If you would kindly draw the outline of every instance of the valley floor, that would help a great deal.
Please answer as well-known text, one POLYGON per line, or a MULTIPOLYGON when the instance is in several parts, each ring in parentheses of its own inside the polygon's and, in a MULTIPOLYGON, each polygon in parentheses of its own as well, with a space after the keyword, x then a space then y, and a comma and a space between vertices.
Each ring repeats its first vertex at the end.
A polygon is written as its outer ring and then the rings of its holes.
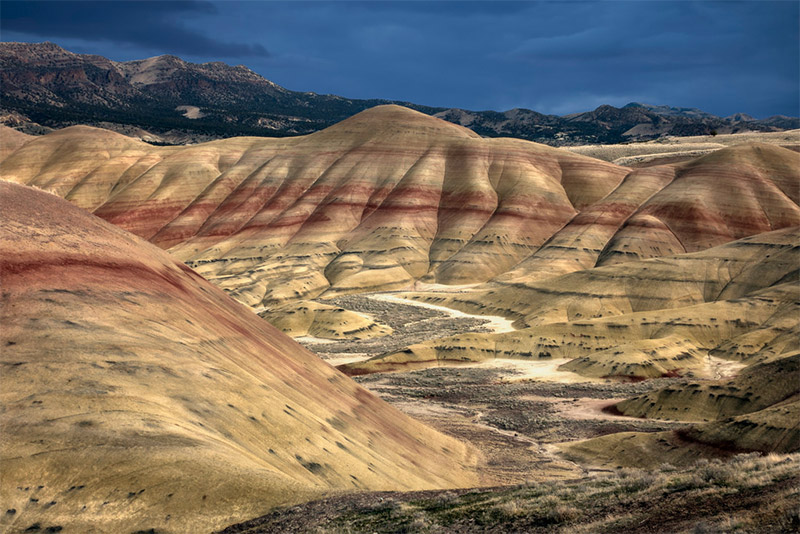
POLYGON ((405 373, 377 374, 354 378, 360 383, 403 411, 443 432, 470 443, 482 453, 483 460, 479 470, 482 485, 518 484, 526 482, 568 478, 585 475, 592 470, 561 457, 555 450, 555 444, 580 439, 586 439, 616 432, 637 431, 658 431, 682 428, 686 424, 616 416, 603 412, 603 408, 626 396, 640 394, 664 385, 665 380, 633 384, 588 382, 576 383, 563 383, 546 380, 516 380, 514 367, 494 368, 484 365, 476 367, 426 369, 405 373))
POLYGON ((334 366, 364 360, 383 353, 402 349, 412 344, 447 336, 467 332, 490 332, 495 330, 498 320, 508 322, 506 328, 510 328, 510 322, 502 318, 487 318, 482 316, 470 315, 438 306, 401 299, 390 293, 375 293, 344 296, 331 299, 320 300, 319 302, 333 305, 369 316, 378 323, 391 327, 393 331, 392 335, 359 340, 348 339, 334 340, 309 337, 301 337, 296 340, 334 366))
MULTIPOLYGON (((355 380, 404 412, 445 433, 469 443, 480 451, 480 488, 468 490, 343 495, 275 511, 267 516, 229 527, 224 533, 308 532, 321 533, 396 532, 754 532, 795 532, 800 525, 796 507, 800 482, 797 467, 800 456, 738 455, 729 462, 700 460, 693 465, 679 469, 666 464, 656 469, 601 469, 579 464, 560 454, 559 444, 620 432, 678 431, 691 423, 625 417, 608 408, 623 399, 686 381, 681 378, 665 378, 636 382, 589 379, 557 368, 567 360, 527 361, 498 359, 469 365, 359 376, 355 380)), ((323 302, 368 315, 377 322, 391 326, 393 335, 364 340, 329 340, 305 337, 298 340, 333 365, 359 361, 420 342, 467 331, 495 331, 512 328, 504 318, 487 318, 401 299, 391 294, 343 296, 323 302)), ((713 361, 715 378, 736 374, 739 366, 713 361)))
MULTIPOLYGON (((496 359, 458 367, 444 367, 406 372, 382 373, 355 377, 356 381, 406 413, 446 433, 471 444, 481 452, 483 460, 479 470, 482 485, 488 486, 584 476, 593 471, 558 455, 556 444, 619 432, 636 431, 652 432, 684 428, 688 424, 619 416, 604 409, 625 398, 678 383, 683 379, 666 378, 635 383, 586 378, 557 368, 567 360, 533 361, 496 359)), ((382 353, 401 349, 411 344, 467 331, 499 331, 511 329, 511 322, 503 318, 472 315, 438 306, 401 299, 390 292, 340 297, 323 302, 368 315, 377 322, 391 326, 394 334, 365 340, 327 340, 305 337, 297 340, 333 365, 361 361, 382 353)))

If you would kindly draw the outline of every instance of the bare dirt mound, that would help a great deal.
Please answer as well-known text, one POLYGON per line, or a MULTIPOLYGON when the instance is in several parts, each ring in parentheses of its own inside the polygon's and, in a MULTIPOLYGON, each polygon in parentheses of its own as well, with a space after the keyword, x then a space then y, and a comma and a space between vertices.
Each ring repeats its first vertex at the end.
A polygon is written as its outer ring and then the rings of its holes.
POLYGON ((502 314, 517 319, 517 331, 497 333, 468 333, 419 343, 343 367, 348 373, 357 374, 445 365, 461 365, 501 358, 537 361, 572 359, 560 368, 589 377, 611 377, 641 379, 665 376, 716 377, 718 359, 749 364, 772 359, 798 348, 798 286, 794 280, 798 262, 797 234, 794 228, 759 235, 700 252, 586 270, 545 281, 484 286, 469 293, 409 293, 408 297, 484 314, 502 314))
POLYGON ((274 505, 301 501, 330 492, 376 489, 414 489, 471 485, 474 479, 468 468, 474 461, 470 448, 407 417, 355 384, 159 249, 52 195, 14 184, 1 183, 2 219, 0 226, 0 271, 2 275, 2 415, 2 480, 0 491, 6 512, 0 519, 4 532, 55 530, 125 532, 152 529, 162 532, 205 531, 264 512, 274 505))
POLYGON ((524 259, 584 207, 607 195, 628 172, 626 168, 530 142, 510 139, 483 139, 468 129, 398 106, 381 106, 359 114, 325 130, 307 136, 288 139, 236 138, 185 147, 156 147, 96 128, 70 127, 36 139, 2 161, 1 178, 46 189, 170 251, 243 302, 255 306, 302 298, 401 288, 423 277, 448 284, 486 281, 524 259))

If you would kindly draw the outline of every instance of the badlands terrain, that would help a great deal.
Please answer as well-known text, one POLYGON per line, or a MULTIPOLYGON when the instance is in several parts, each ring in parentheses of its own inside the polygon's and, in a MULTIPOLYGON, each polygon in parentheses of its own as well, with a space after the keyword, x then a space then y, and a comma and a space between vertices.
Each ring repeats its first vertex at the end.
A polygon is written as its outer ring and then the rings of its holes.
POLYGON ((559 149, 517 139, 487 139, 457 125, 399 106, 378 106, 311 135, 280 139, 240 137, 187 146, 155 146, 106 130, 78 125, 36 137, 2 129, 3 283, 3 502, 10 503, 0 522, 8 531, 209 531, 265 514, 228 532, 345 531, 599 530, 645 532, 697 530, 790 531, 797 527, 797 454, 800 450, 800 284, 800 138, 797 132, 721 136, 683 141, 559 149), (652 511, 652 502, 668 502, 661 514, 652 511))
POLYGON ((161 250, 48 193, 4 182, 2 186, 3 360, 3 502, 9 511, 3 515, 4 530, 63 529, 76 532, 130 532, 155 528, 174 532, 207 531, 238 519, 263 513, 276 504, 296 503, 330 491, 465 486, 473 482, 474 452, 459 442, 427 428, 368 393, 161 250))

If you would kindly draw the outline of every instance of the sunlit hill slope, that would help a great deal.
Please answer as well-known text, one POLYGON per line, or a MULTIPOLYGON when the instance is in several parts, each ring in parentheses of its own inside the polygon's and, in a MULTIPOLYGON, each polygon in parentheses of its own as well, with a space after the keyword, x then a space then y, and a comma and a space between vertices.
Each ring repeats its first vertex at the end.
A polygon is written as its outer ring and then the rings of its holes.
POLYGON ((324 493, 365 489, 413 489, 470 485, 472 452, 463 445, 424 426, 377 399, 163 251, 50 194, 14 184, 0 183, 0 274, 2 278, 1 354, 2 376, 0 428, 3 515, 0 522, 5 533, 60 527, 74 532, 130 532, 157 527, 159 532, 206 531, 265 511, 277 504, 299 502, 324 493))

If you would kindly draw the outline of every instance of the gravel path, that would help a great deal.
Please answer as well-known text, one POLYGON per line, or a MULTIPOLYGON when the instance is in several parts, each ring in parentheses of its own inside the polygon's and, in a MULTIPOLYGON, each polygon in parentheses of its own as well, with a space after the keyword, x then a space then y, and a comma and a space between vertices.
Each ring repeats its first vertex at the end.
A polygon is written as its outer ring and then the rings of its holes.
POLYGON ((484 326, 494 332, 508 332, 516 330, 512 325, 513 321, 501 316, 488 316, 468 314, 457 310, 424 302, 413 301, 389 294, 373 294, 366 297, 379 301, 413 305, 419 307, 439 311, 453 318, 460 318, 477 319, 486 321, 484 326))
POLYGON ((505 319, 470 315, 447 308, 406 300, 391 294, 379 293, 343 296, 318 301, 371 316, 376 322, 390 326, 394 330, 393 334, 383 337, 361 340, 327 340, 300 338, 296 340, 334 365, 342 363, 363 360, 388 352, 399 350, 413 344, 467 332, 492 332, 499 327, 504 327, 497 319, 511 323, 505 319))

